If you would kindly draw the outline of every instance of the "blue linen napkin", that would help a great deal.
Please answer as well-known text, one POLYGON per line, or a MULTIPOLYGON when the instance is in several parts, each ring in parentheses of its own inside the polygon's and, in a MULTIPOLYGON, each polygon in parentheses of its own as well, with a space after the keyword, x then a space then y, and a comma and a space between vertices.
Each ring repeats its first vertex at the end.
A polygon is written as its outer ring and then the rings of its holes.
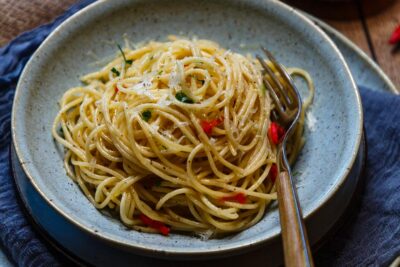
MULTIPOLYGON (((362 178, 364 183, 360 206, 342 228, 314 255, 317 266, 386 266, 391 263, 400 252, 400 97, 387 93, 377 92, 364 88, 360 88, 365 114, 365 125, 368 148, 366 170, 362 178)), ((85 0, 73 6, 64 14, 51 23, 40 27, 19 36, 8 45, 0 49, 0 245, 10 258, 19 266, 57 266, 62 265, 60 259, 51 253, 42 239, 37 235, 28 222, 16 200, 16 190, 10 173, 9 150, 11 140, 10 127, 11 108, 16 83, 23 68, 31 55, 52 30, 74 13, 94 1, 90 0, 85 0)))
POLYGON ((340 229, 333 239, 329 240, 317 253, 317 262, 322 266, 388 266, 400 253, 400 96, 370 90, 359 85, 359 89, 362 99, 364 114, 364 123, 367 146, 367 155, 365 171, 361 178, 364 185, 360 198, 360 206, 350 220, 340 229))
POLYGON ((86 0, 80 2, 69 9, 61 16, 51 23, 39 27, 31 31, 22 34, 8 44, 7 46, 0 48, 0 246, 10 259, 19 266, 61 266, 61 261, 51 254, 42 239, 37 235, 28 222, 21 208, 17 202, 16 189, 10 173, 11 169, 9 159, 9 149, 11 141, 11 123, 10 123, 12 103, 16 84, 23 68, 33 53, 47 36, 60 24, 66 19, 81 9, 95 1, 91 0, 86 0))

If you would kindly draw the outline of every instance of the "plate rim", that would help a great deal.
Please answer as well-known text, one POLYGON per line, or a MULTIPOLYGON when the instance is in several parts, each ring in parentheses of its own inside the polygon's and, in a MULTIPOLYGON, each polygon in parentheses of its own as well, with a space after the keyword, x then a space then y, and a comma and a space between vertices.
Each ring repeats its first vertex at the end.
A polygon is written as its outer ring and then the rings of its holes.
MULTIPOLYGON (((166 248, 161 250, 153 245, 129 244, 120 239, 117 235, 108 233, 100 233, 95 231, 83 223, 78 221, 73 218, 46 195, 36 183, 34 178, 30 172, 27 164, 24 164, 24 153, 21 149, 16 136, 17 123, 16 114, 16 100, 21 97, 22 91, 22 78, 28 75, 31 68, 35 60, 42 51, 55 36, 72 22, 82 17, 87 13, 101 8, 103 4, 113 5, 119 3, 105 0, 99 0, 85 7, 67 19, 56 28, 42 43, 33 54, 24 68, 17 85, 12 110, 11 126, 12 134, 12 139, 18 160, 29 181, 44 200, 57 212, 78 228, 103 241, 108 242, 113 245, 127 249, 129 251, 139 251, 145 254, 155 253, 168 254, 172 254, 176 256, 188 256, 193 255, 195 256, 208 255, 206 256, 233 253, 243 249, 249 249, 252 247, 257 247, 276 238, 280 233, 280 227, 275 231, 271 232, 271 236, 252 240, 246 240, 240 241, 241 245, 233 245, 227 244, 215 246, 213 249, 201 250, 192 250, 188 247, 184 249, 178 248, 166 248)), ((341 187, 347 178, 350 170, 354 163, 357 157, 357 153, 360 146, 362 135, 363 114, 361 100, 357 87, 348 65, 340 51, 335 44, 325 32, 309 18, 292 7, 277 0, 271 0, 256 4, 266 4, 269 2, 285 12, 289 12, 296 16, 321 36, 328 45, 332 48, 341 64, 344 68, 344 73, 349 79, 350 89, 354 94, 358 110, 357 117, 358 124, 356 129, 358 130, 355 134, 356 138, 350 160, 346 163, 344 171, 335 184, 326 193, 321 202, 311 205, 310 210, 304 217, 305 220, 322 209, 331 198, 341 187)), ((238 0, 238 2, 243 2, 243 0, 238 0)), ((132 4, 137 1, 131 1, 132 4)))

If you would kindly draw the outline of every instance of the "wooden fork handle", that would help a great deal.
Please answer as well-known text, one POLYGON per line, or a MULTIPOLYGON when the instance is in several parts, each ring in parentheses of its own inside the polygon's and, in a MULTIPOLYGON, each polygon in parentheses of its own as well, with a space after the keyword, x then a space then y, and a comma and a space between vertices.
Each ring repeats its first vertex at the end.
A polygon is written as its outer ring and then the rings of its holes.
POLYGON ((306 231, 304 225, 300 208, 294 186, 288 172, 284 171, 279 174, 277 181, 277 191, 280 220, 282 231, 282 235, 284 254, 285 266, 290 267, 297 266, 301 267, 306 266, 314 266, 311 252, 306 231))

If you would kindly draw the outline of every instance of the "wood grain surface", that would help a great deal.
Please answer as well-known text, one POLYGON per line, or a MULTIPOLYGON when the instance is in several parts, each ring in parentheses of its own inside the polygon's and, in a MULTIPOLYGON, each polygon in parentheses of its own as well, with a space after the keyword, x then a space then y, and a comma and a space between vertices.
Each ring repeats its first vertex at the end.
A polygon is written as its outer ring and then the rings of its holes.
POLYGON ((388 44, 388 40, 395 27, 400 24, 400 0, 381 0, 377 1, 371 0, 339 0, 335 1, 297 0, 284 0, 302 10, 306 11, 323 20, 342 33, 362 49, 368 55, 377 62, 393 82, 399 91, 400 89, 400 51, 392 54, 393 46, 388 44))
MULTIPOLYGON (((400 90, 400 50, 396 54, 390 53, 394 46, 388 45, 388 38, 396 26, 400 24, 400 0, 381 0, 377 1, 369 0, 354 0, 353 2, 345 1, 346 3, 341 9, 336 7, 328 6, 326 1, 321 7, 321 1, 307 0, 300 1, 294 0, 286 0, 306 11, 310 12, 317 17, 321 18, 329 24, 341 32, 356 44, 376 61, 388 75, 400 90), (300 3, 305 3, 302 7, 300 3)), ((61 14, 71 5, 79 1, 77 0, 0 0, 0 46, 4 45, 21 33, 34 28, 44 23, 48 23, 61 14)), ((397 261, 400 261, 400 256, 397 261)))
MULTIPOLYGON (((400 51, 395 54, 391 53, 392 47, 388 43, 388 39, 395 26, 400 24, 400 0, 382 0, 378 1, 366 0, 343 1, 341 5, 332 6, 332 2, 309 0, 286 0, 285 2, 292 4, 322 19, 345 35, 376 61, 388 75, 399 89, 400 87, 400 51)), ((4 45, 21 33, 36 27, 41 24, 49 22, 62 13, 71 5, 79 1, 77 0, 0 0, 0 41, 0 46, 4 45)))

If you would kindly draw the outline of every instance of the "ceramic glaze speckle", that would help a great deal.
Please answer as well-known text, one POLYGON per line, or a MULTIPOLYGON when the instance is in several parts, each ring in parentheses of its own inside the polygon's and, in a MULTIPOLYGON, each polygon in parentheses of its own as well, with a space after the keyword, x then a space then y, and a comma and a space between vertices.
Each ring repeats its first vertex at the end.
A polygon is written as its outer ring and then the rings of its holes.
MULTIPOLYGON (((57 101, 68 88, 79 85, 78 76, 100 68, 92 64, 94 59, 88 55, 88 50, 102 58, 116 55, 116 42, 123 43, 122 37, 125 33, 134 43, 152 40, 164 40, 168 34, 195 36, 216 41, 224 47, 243 53, 256 53, 260 44, 269 48, 284 65, 305 68, 315 80, 316 90, 315 101, 310 111, 318 118, 314 131, 305 130, 307 141, 294 170, 300 174, 297 181, 299 198, 306 218, 315 213, 343 183, 357 153, 361 136, 362 115, 359 97, 347 67, 338 51, 322 32, 291 9, 276 1, 155 1, 100 1, 71 18, 50 36, 33 56, 23 73, 17 89, 13 110, 13 137, 19 159, 27 163, 23 166, 35 187, 47 200, 52 199, 51 205, 82 229, 93 232, 109 241, 131 250, 144 253, 159 252, 158 256, 193 254, 219 254, 247 249, 258 244, 276 239, 279 232, 279 223, 277 209, 272 207, 258 224, 245 231, 224 238, 205 241, 189 235, 172 234, 167 238, 160 235, 140 233, 126 228, 116 219, 104 215, 93 207, 75 184, 71 187, 71 182, 64 172, 62 161, 63 156, 50 134, 51 125, 58 110, 57 101)), ((300 88, 304 93, 304 84, 299 83, 300 88)))

